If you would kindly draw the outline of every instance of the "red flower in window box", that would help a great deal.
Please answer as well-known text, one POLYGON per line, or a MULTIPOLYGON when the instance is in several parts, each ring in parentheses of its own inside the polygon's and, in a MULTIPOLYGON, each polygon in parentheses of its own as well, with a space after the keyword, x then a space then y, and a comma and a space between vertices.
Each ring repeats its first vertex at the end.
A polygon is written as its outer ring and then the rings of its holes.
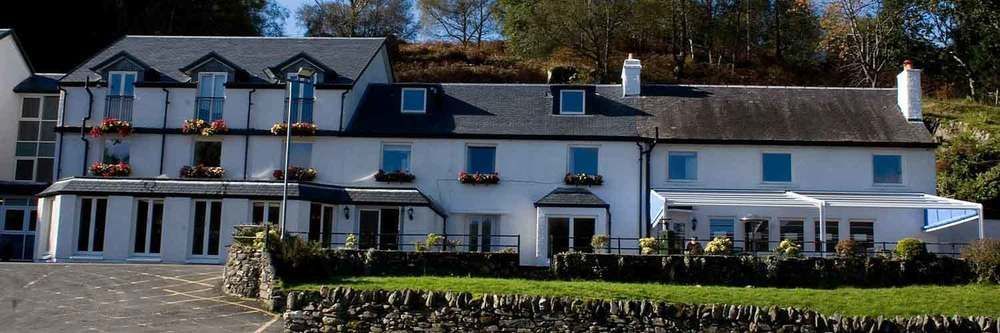
POLYGON ((210 167, 202 165, 198 165, 194 166, 185 166, 181 168, 180 172, 180 176, 186 178, 222 178, 225 174, 224 168, 220 167, 210 167))
MULTIPOLYGON (((287 173, 290 181, 297 181, 308 182, 314 180, 318 173, 316 169, 312 168, 305 168, 290 166, 287 173)), ((273 171, 272 175, 274 179, 279 180, 283 180, 286 173, 279 169, 273 171)))
MULTIPOLYGON (((312 123, 304 122, 291 123, 291 134, 294 136, 310 136, 315 135, 318 129, 318 126, 312 123)), ((285 135, 288 129, 288 125, 284 122, 280 122, 274 124, 271 129, 271 133, 274 135, 285 135)))
POLYGON ((214 120, 210 123, 201 119, 192 119, 188 120, 185 120, 181 129, 183 134, 199 134, 203 136, 209 136, 217 134, 222 134, 228 132, 228 127, 225 121, 221 119, 214 120))
POLYGON ((115 133, 123 137, 130 135, 133 129, 130 122, 113 118, 104 118, 98 126, 92 127, 89 133, 91 137, 99 137, 104 134, 115 133))
POLYGON ((497 184, 501 181, 498 173, 471 173, 461 172, 458 178, 459 182, 463 184, 482 185, 486 185, 497 184))
POLYGON ((568 185, 594 186, 603 185, 603 177, 600 175, 591 175, 583 173, 577 174, 567 173, 564 178, 564 183, 568 185))
POLYGON ((374 179, 379 182, 390 182, 406 183, 413 182, 415 178, 415 175, 404 171, 395 171, 387 173, 380 169, 374 176, 374 179))
POLYGON ((130 165, 124 162, 114 163, 104 163, 96 162, 90 166, 90 171, 92 175, 103 177, 126 177, 130 175, 131 171, 130 165))

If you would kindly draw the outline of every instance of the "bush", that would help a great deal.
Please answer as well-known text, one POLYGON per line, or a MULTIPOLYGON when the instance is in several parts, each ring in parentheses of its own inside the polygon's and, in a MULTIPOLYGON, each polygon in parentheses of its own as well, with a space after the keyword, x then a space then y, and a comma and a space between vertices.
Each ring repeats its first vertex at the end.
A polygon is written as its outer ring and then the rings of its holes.
POLYGON ((341 248, 346 249, 357 249, 357 236, 354 234, 350 234, 345 237, 345 241, 343 247, 341 248))
POLYGON ((726 237, 717 237, 710 241, 707 245, 704 250, 706 255, 731 255, 733 248, 733 242, 730 238, 726 237))
POLYGON ((775 250, 775 255, 782 257, 801 257, 801 245, 796 244, 794 241, 786 239, 781 241, 775 250))
POLYGON ((971 269, 976 276, 977 280, 981 282, 985 282, 1000 283, 1000 239, 983 239, 971 242, 962 252, 962 257, 970 263, 971 269))
POLYGON ((835 248, 837 256, 850 258, 863 257, 865 252, 864 247, 859 243, 853 240, 846 239, 838 241, 838 242, 835 248))
POLYGON ((895 249, 896 256, 904 260, 910 260, 922 258, 928 255, 926 244, 920 240, 912 238, 904 238, 899 241, 895 249))
POLYGON ((597 234, 592 237, 591 241, 591 245, 595 251, 601 250, 605 250, 608 245, 610 240, 608 235, 602 234, 597 234))
POLYGON ((652 237, 647 237, 645 238, 639 238, 639 244, 641 249, 641 253, 645 255, 654 254, 658 252, 659 243, 657 239, 652 237))

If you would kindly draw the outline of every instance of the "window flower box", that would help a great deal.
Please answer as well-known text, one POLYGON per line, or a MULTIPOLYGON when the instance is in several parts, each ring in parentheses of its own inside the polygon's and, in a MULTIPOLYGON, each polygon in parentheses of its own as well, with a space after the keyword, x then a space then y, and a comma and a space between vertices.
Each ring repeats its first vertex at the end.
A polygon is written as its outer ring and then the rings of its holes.
MULTIPOLYGON (((318 173, 316 169, 312 168, 302 168, 292 166, 288 168, 289 181, 301 181, 306 182, 313 181, 316 177, 318 173)), ((279 169, 273 171, 272 175, 274 179, 279 180, 283 180, 286 173, 279 169)))
POLYGON ((577 174, 567 173, 564 178, 564 183, 567 185, 594 186, 598 186, 603 184, 603 177, 600 175, 591 175, 583 173, 577 174))
POLYGON ((386 182, 390 183, 394 182, 401 183, 409 183, 414 181, 416 175, 403 171, 396 171, 387 173, 380 169, 374 176, 374 179, 379 182, 386 182))
MULTIPOLYGON (((315 135, 318 129, 318 126, 312 123, 303 122, 291 123, 291 134, 294 136, 310 136, 315 135)), ((288 125, 284 122, 280 122, 274 124, 271 129, 271 133, 274 135, 285 135, 288 129, 288 125)))
POLYGON ((482 185, 488 185, 497 184, 501 181, 498 173, 471 173, 461 172, 458 178, 459 182, 463 184, 482 185))
POLYGON ((225 174, 224 168, 220 167, 210 167, 202 165, 198 165, 194 166, 185 166, 181 168, 180 172, 180 176, 186 178, 222 178, 225 174))
POLYGON ((96 138, 106 134, 116 133, 120 136, 125 137, 131 134, 133 130, 133 128, 130 122, 113 118, 104 118, 99 125, 91 128, 89 135, 96 138))
POLYGON ((183 134, 198 134, 204 136, 211 136, 217 134, 223 134, 228 132, 228 127, 225 121, 221 119, 218 119, 210 122, 200 119, 192 119, 188 120, 185 120, 181 129, 183 134))
POLYGON ((123 162, 117 163, 105 163, 95 162, 89 169, 92 175, 103 177, 126 177, 130 175, 131 169, 129 164, 123 162))

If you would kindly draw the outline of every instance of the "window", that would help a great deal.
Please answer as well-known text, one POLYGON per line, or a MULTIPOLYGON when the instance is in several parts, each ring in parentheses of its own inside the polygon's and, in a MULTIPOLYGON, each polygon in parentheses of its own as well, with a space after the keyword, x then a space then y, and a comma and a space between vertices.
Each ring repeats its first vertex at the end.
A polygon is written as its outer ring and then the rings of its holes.
POLYGON ((130 160, 129 147, 128 141, 120 138, 110 138, 105 140, 103 157, 102 159, 103 163, 111 164, 124 163, 128 164, 130 160))
POLYGON ((749 221, 744 224, 746 245, 745 249, 748 251, 759 252, 769 251, 769 247, 770 243, 769 238, 769 221, 765 220, 759 220, 755 221, 749 221))
POLYGON ((560 90, 560 104, 559 113, 563 115, 580 115, 585 114, 585 92, 582 90, 560 90))
POLYGON ((394 250, 398 249, 399 241, 400 213, 399 209, 387 209, 361 209, 359 216, 359 236, 358 243, 359 249, 364 249, 375 248, 383 250, 394 250))
POLYGON ((697 180, 697 153, 693 152, 668 152, 668 180, 673 180, 690 181, 697 180))
POLYGON ((579 174, 598 175, 598 148, 592 147, 571 147, 570 150, 569 172, 575 174, 579 174))
POLYGON ((136 201, 136 216, 134 230, 134 241, 133 252, 137 254, 151 255, 160 253, 163 215, 163 210, 164 204, 162 200, 140 199, 136 201))
POLYGON ((466 172, 471 173, 495 173, 496 147, 476 146, 468 146, 466 172))
POLYGON ((221 219, 221 215, 222 201, 198 200, 194 201, 195 211, 192 232, 192 250, 191 254, 195 256, 216 256, 219 254, 221 219))
MULTIPOLYGON (((292 123, 302 122, 313 123, 313 107, 316 77, 312 76, 312 82, 307 82, 297 81, 299 76, 295 73, 290 73, 286 76, 291 82, 290 89, 290 94, 291 100, 288 101, 290 104, 292 123)), ((286 115, 283 113, 282 122, 286 115)))
POLYGON ((107 199, 101 198, 82 198, 80 201, 79 218, 77 232, 77 251, 84 253, 98 253, 103 251, 105 227, 107 212, 107 199))
POLYGON ((799 220, 781 220, 779 222, 780 240, 788 240, 793 241, 797 244, 802 246, 804 238, 804 230, 803 221, 799 220))
POLYGON ((228 75, 227 73, 212 73, 200 73, 198 76, 198 96, 196 99, 196 118, 210 122, 218 119, 222 119, 225 96, 225 85, 228 75))
POLYGON ((281 211, 280 213, 281 205, 279 201, 254 201, 252 204, 252 223, 256 225, 263 225, 264 221, 270 224, 278 224, 280 221, 281 211))
POLYGON ((869 221, 850 221, 849 228, 851 239, 861 244, 868 249, 872 249, 874 246, 874 223, 869 221))
POLYGON ((762 156, 762 178, 764 182, 791 182, 791 155, 787 153, 764 153, 762 156))
POLYGON ((595 219, 590 217, 553 217, 548 219, 549 250, 548 254, 550 257, 556 254, 566 252, 571 250, 579 252, 593 252, 591 241, 595 232, 595 219))
POLYGON ((26 97, 22 99, 21 111, 15 148, 15 180, 43 182, 52 181, 56 138, 55 129, 58 111, 59 96, 46 96, 44 97, 26 97))
POLYGON ((222 143, 217 141, 196 141, 195 144, 193 164, 210 167, 219 167, 221 164, 221 153, 222 143))
POLYGON ((311 163, 311 156, 313 144, 311 143, 297 143, 293 142, 290 146, 289 153, 289 165, 297 167, 310 167, 311 163))
POLYGON ((734 224, 733 219, 729 218, 711 218, 710 221, 709 237, 713 239, 717 237, 725 237, 733 239, 735 233, 734 230, 734 224))
POLYGON ((335 215, 333 206, 329 205, 316 204, 311 204, 309 224, 308 240, 314 242, 319 242, 322 247, 330 247, 332 241, 333 223, 335 215))
POLYGON ((132 121, 132 107, 135 90, 134 86, 137 76, 137 72, 110 72, 108 75, 108 90, 106 99, 105 118, 114 118, 128 121, 132 121))
POLYGON ((402 88, 401 106, 401 112, 406 113, 425 113, 426 111, 427 90, 423 88, 402 88))
POLYGON ((407 145, 383 145, 382 150, 382 157, 381 170, 388 172, 410 172, 410 161, 411 147, 407 145))
MULTIPOLYGON (((826 241, 825 246, 820 246, 816 249, 819 251, 830 252, 835 252, 836 245, 839 240, 839 222, 835 220, 828 220, 826 223, 826 241)), ((815 221, 814 226, 816 235, 815 240, 819 242, 821 233, 820 229, 820 225, 819 221, 815 221)))
POLYGON ((875 184, 902 184, 902 167, 901 156, 897 155, 873 155, 873 180, 875 184))
POLYGON ((469 217, 468 232, 468 251, 473 252, 491 252, 492 246, 492 231, 496 217, 491 215, 477 215, 469 217))

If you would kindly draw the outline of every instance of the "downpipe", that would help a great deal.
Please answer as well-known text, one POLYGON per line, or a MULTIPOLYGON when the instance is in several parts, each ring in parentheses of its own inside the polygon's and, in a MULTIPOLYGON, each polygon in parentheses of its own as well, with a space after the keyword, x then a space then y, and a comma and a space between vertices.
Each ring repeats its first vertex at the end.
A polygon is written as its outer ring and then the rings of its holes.
POLYGON ((251 111, 253 104, 253 95, 257 89, 255 87, 248 92, 248 101, 246 121, 246 130, 244 136, 244 152, 243 175, 244 180, 248 179, 249 140, 250 136, 250 131, 252 130, 251 121, 251 111))
POLYGON ((167 123, 167 114, 169 109, 170 99, 170 91, 165 88, 160 88, 165 94, 163 113, 163 118, 161 130, 161 144, 159 164, 159 170, 158 175, 164 175, 165 144, 167 123))
POLYGON ((89 75, 85 81, 84 88, 88 95, 88 108, 87 115, 82 119, 80 127, 81 129, 80 138, 83 142, 84 148, 82 162, 82 176, 87 176, 87 163, 89 152, 89 142, 86 138, 86 122, 90 120, 92 116, 93 104, 94 96, 89 85, 90 80, 89 75))

